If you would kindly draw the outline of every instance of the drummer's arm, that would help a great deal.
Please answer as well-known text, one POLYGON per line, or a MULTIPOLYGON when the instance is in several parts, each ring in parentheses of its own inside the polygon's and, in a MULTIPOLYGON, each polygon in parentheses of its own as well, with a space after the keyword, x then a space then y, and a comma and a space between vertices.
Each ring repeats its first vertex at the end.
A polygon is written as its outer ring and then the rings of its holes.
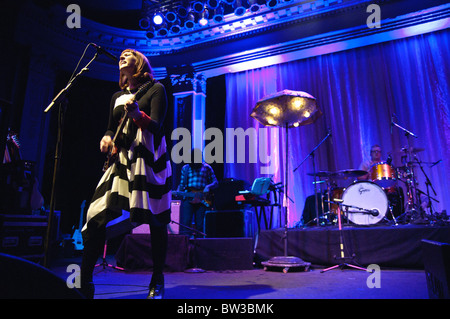
MULTIPOLYGON (((368 171, 369 168, 366 163, 361 163, 360 167, 358 168, 361 170, 368 171)), ((368 173, 365 175, 361 176, 356 179, 360 180, 368 180, 369 178, 369 173, 368 173)))

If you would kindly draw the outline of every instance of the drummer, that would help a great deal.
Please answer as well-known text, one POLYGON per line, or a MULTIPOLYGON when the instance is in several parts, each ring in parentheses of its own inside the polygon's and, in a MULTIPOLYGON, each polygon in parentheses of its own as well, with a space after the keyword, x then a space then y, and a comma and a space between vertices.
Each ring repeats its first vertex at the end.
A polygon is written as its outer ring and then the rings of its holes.
MULTIPOLYGON (((373 165, 382 161, 381 158, 381 146, 377 144, 376 144, 371 147, 370 154, 370 160, 365 160, 367 161, 362 162, 359 168, 360 170, 369 171, 372 166, 373 165)), ((358 177, 359 180, 366 180, 370 179, 369 176, 369 172, 368 174, 358 177)))

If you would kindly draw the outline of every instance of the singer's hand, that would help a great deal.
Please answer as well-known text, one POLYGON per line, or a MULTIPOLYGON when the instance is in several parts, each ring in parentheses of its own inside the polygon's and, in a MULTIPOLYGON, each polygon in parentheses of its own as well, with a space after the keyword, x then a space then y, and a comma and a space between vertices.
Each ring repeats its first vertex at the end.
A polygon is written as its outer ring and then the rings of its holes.
POLYGON ((112 145, 112 140, 110 136, 106 135, 105 135, 100 142, 100 150, 103 154, 104 153, 108 152, 112 145))
POLYGON ((132 99, 129 99, 125 104, 125 109, 128 113, 128 116, 133 119, 138 119, 142 117, 142 115, 141 113, 138 105, 137 102, 132 99))

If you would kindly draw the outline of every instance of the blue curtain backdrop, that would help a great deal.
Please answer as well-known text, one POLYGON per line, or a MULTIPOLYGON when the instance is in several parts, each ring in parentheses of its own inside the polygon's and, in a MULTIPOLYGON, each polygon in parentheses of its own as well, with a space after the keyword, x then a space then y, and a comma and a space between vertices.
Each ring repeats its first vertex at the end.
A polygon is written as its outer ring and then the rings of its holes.
MULTIPOLYGON (((411 145, 425 150, 417 154, 420 160, 427 163, 443 160, 432 168, 429 164, 422 165, 438 195, 432 194, 440 203, 433 202, 433 209, 440 212, 450 206, 450 153, 450 97, 449 93, 450 73, 450 32, 446 30, 432 33, 350 50, 227 75, 226 80, 227 98, 225 128, 253 128, 267 134, 269 140, 261 142, 261 134, 248 145, 234 145, 235 150, 234 163, 229 160, 225 163, 224 176, 248 180, 252 182, 254 178, 273 173, 275 182, 284 182, 285 160, 285 130, 280 128, 265 128, 249 115, 257 101, 266 95, 286 89, 308 92, 316 98, 323 115, 315 124, 289 129, 289 174, 289 210, 288 224, 293 227, 301 218, 306 197, 314 193, 313 178, 306 174, 313 171, 313 161, 310 156, 294 173, 293 171, 327 134, 327 129, 331 129, 333 135, 313 153, 316 171, 324 170, 333 171, 345 169, 358 169, 361 162, 369 158, 370 146, 376 143, 382 146, 384 160, 391 153, 396 167, 401 166, 401 149, 408 144, 406 136, 399 128, 390 126, 392 114, 396 116, 395 122, 416 134, 419 138, 408 138, 411 145), (247 153, 262 154, 256 163, 251 163, 248 154, 245 163, 237 163, 236 152, 245 147, 247 153)), ((420 169, 415 168, 420 190, 426 191, 425 178, 420 169)), ((347 187, 352 181, 340 180, 338 186, 347 187)), ((231 139, 226 139, 227 147, 233 146, 231 139)), ((406 189, 400 181, 399 185, 406 189)))

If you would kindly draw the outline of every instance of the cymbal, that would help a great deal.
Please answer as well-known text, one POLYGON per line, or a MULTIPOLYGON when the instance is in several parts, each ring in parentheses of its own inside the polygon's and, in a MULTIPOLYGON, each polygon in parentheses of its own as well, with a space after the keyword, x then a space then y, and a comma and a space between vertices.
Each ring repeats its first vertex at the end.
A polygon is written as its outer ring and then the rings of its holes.
POLYGON ((338 171, 333 174, 333 177, 337 178, 341 178, 358 177, 363 176, 367 174, 368 172, 364 170, 348 169, 346 170, 342 170, 338 171))
POLYGON ((408 149, 409 148, 405 147, 403 148, 399 151, 396 152, 401 153, 407 153, 411 152, 412 153, 416 153, 421 152, 425 150, 424 148, 420 148, 412 147, 408 150, 408 149))
POLYGON ((320 172, 311 173, 307 173, 307 175, 311 176, 324 177, 328 177, 333 176, 334 173, 333 172, 325 171, 318 171, 320 172))

